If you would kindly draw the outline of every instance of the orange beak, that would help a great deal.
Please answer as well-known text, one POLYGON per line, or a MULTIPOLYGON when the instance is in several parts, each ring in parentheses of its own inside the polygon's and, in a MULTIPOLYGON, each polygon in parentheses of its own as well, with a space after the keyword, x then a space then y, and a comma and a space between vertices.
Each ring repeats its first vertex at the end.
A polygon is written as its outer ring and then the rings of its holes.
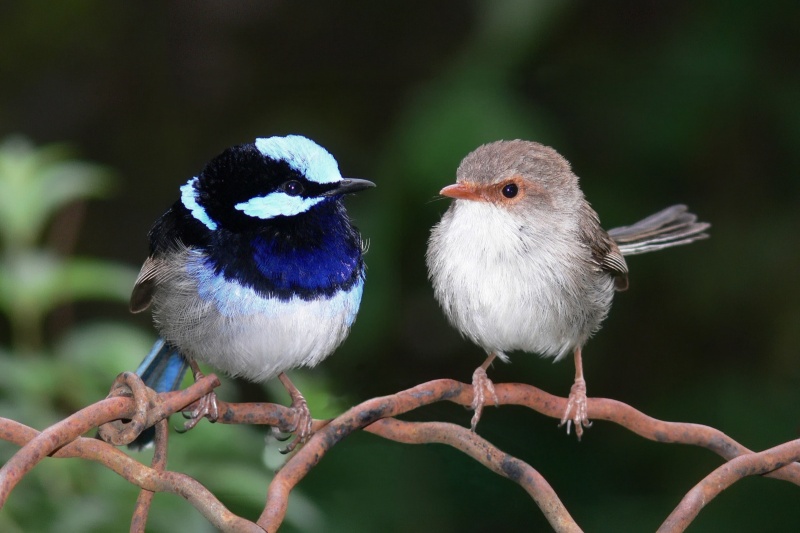
POLYGON ((440 192, 441 195, 457 199, 479 201, 484 200, 477 187, 471 183, 460 182, 444 187, 440 192))

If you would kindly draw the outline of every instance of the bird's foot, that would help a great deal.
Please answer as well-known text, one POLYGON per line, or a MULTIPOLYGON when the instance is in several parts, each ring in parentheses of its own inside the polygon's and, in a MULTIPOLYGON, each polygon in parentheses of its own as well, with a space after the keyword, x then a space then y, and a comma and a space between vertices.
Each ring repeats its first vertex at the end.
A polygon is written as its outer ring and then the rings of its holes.
POLYGON ((190 412, 183 413, 187 420, 182 428, 181 432, 185 432, 195 427, 201 419, 206 418, 212 423, 216 422, 219 417, 219 411, 216 394, 212 391, 201 398, 196 402, 196 407, 190 412))
POLYGON ((559 427, 566 425, 567 434, 569 434, 572 423, 574 422, 576 435, 579 441, 583 433, 583 429, 591 426, 587 413, 587 403, 586 384, 584 378, 577 378, 572 386, 566 408, 560 422, 559 427))
POLYGON ((487 396, 493 400, 495 407, 499 402, 493 383, 488 376, 485 368, 482 365, 475 370, 472 377, 473 399, 471 406, 474 412, 471 422, 471 431, 475 432, 478 423, 481 417, 483 409, 487 399, 487 396))
MULTIPOLYGON (((183 413, 186 421, 181 432, 185 432, 193 428, 199 423, 202 418, 206 418, 212 423, 216 422, 219 417, 219 410, 217 402, 217 397, 214 391, 211 391, 196 402, 195 407, 191 412, 183 413)), ((192 370, 195 383, 205 377, 199 366, 195 360, 190 358, 188 362, 192 370)))
POLYGON ((298 445, 303 444, 310 438, 313 433, 312 427, 313 423, 313 419, 305 399, 297 390, 296 394, 292 394, 292 401, 291 408, 296 417, 296 422, 291 432, 295 434, 295 439, 280 452, 286 454, 292 452, 298 445))
POLYGON ((300 444, 304 444, 311 436, 313 432, 313 421, 306 400, 297 388, 284 372, 277 376, 289 394, 292 401, 290 409, 294 412, 295 418, 294 426, 289 431, 295 434, 295 439, 280 452, 286 454, 291 452, 300 444))

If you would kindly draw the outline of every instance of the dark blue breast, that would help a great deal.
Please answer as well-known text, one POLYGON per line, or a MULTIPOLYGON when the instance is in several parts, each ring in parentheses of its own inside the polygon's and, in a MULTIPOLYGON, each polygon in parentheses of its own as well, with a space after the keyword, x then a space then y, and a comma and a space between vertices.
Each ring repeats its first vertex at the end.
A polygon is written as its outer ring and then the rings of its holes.
POLYGON ((284 247, 274 240, 268 240, 262 237, 255 237, 252 242, 254 262, 260 274, 270 282, 272 290, 281 293, 286 291, 297 292, 315 292, 341 288, 348 284, 353 279, 353 272, 357 270, 360 262, 360 250, 344 240, 336 238, 325 241, 318 247, 284 247))
POLYGON ((303 214, 269 221, 256 231, 228 236, 213 243, 206 250, 215 269, 222 272, 226 279, 233 280, 250 287, 268 297, 275 297, 286 300, 296 296, 306 300, 332 295, 339 290, 351 288, 363 275, 363 266, 360 237, 353 227, 339 201, 331 200, 318 205, 303 214))

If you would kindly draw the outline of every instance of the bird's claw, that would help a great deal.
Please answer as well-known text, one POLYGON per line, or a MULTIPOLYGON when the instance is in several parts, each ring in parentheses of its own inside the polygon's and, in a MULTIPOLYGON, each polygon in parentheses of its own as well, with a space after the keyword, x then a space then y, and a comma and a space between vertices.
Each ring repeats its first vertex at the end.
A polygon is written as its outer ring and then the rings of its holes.
POLYGON ((279 442, 283 442, 290 439, 292 436, 292 434, 283 432, 279 427, 275 426, 269 426, 270 433, 269 437, 273 438, 279 442))
POLYGON ((496 407, 499 402, 493 383, 487 374, 486 369, 481 366, 474 371, 472 378, 473 396, 473 400, 471 404, 471 408, 474 412, 471 422, 471 431, 474 432, 479 421, 488 395, 493 401, 496 407))
POLYGON ((567 434, 569 434, 573 422, 574 422, 576 435, 579 441, 582 436, 584 428, 591 427, 591 423, 588 418, 587 409, 587 403, 586 384, 584 379, 578 377, 572 386, 565 411, 560 422, 559 427, 566 425, 567 434))
POLYGON ((190 412, 184 412, 183 415, 187 420, 182 428, 177 431, 183 433, 193 428, 199 423, 201 419, 206 418, 212 423, 216 422, 219 417, 219 411, 216 394, 212 391, 199 399, 194 409, 190 412))
POLYGON ((313 421, 306 400, 298 391, 293 397, 291 408, 296 413, 296 422, 290 433, 295 433, 295 439, 279 452, 283 454, 291 453, 299 444, 304 444, 309 439, 313 432, 313 421))

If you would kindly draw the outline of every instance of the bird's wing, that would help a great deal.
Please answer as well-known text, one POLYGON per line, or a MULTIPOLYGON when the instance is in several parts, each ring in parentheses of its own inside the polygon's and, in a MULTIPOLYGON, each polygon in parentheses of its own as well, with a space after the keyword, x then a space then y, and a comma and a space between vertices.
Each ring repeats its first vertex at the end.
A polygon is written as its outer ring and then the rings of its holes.
POLYGON ((189 213, 187 209, 178 201, 160 217, 156 221, 149 233, 150 245, 150 254, 142 266, 133 288, 129 304, 130 311, 137 313, 146 310, 150 305, 156 288, 170 272, 168 258, 173 256, 175 252, 180 251, 190 246, 200 244, 207 229, 189 213))
POLYGON ((590 207, 588 203, 584 203, 581 208, 583 212, 579 219, 581 223, 579 230, 581 241, 590 249, 594 262, 603 270, 614 276, 616 289, 621 291, 628 289, 628 268, 622 253, 616 243, 600 225, 599 218, 594 210, 590 207))
POLYGON ((151 255, 145 261, 135 282, 131 296, 129 306, 130 310, 134 313, 138 313, 147 309, 151 303, 154 291, 159 277, 164 267, 164 261, 156 257, 151 255))

